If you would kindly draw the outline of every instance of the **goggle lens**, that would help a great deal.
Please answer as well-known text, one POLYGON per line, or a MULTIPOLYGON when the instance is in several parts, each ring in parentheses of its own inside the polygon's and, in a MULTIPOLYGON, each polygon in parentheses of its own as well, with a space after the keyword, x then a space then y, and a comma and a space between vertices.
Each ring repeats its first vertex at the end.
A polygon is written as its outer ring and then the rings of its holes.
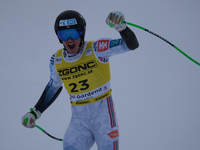
POLYGON ((67 29, 63 30, 57 31, 58 36, 60 40, 65 41, 66 41, 70 38, 74 40, 77 40, 81 35, 82 34, 81 31, 77 31, 76 29, 67 29))

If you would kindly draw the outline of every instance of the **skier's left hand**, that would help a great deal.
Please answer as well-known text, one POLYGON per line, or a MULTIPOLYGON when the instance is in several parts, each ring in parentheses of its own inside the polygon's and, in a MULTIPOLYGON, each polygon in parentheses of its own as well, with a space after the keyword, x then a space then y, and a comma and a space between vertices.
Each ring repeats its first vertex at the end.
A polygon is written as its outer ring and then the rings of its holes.
POLYGON ((112 11, 114 12, 109 13, 108 17, 106 19, 106 23, 111 27, 115 28, 118 32, 123 31, 126 27, 126 23, 122 22, 122 20, 125 20, 124 14, 121 14, 123 13, 116 11, 112 11))

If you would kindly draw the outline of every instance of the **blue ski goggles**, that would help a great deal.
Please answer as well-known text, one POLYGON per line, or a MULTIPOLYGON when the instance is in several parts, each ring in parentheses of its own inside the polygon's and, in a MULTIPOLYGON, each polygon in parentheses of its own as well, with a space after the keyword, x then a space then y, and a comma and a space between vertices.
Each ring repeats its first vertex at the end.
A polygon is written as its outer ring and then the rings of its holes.
POLYGON ((82 34, 81 30, 77 29, 64 29, 66 30, 61 30, 57 31, 57 34, 60 40, 65 41, 66 41, 70 38, 74 40, 77 40, 82 34))

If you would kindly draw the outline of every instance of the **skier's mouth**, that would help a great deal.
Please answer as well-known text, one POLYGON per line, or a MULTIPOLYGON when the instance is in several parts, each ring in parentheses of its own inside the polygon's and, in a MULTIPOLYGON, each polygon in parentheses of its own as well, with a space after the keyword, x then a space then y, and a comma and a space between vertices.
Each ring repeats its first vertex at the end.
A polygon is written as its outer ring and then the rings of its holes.
POLYGON ((75 48, 75 44, 68 44, 68 46, 70 49, 74 49, 75 48))

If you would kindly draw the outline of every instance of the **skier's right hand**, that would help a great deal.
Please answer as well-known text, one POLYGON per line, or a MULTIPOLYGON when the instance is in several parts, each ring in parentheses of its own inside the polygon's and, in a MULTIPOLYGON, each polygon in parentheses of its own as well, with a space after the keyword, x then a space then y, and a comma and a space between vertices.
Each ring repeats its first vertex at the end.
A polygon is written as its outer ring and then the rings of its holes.
POLYGON ((125 20, 124 14, 120 12, 116 11, 112 11, 114 12, 109 13, 108 17, 106 19, 106 23, 111 27, 115 29, 119 32, 120 32, 126 29, 126 25, 127 26, 125 22, 122 22, 122 20, 125 20))
POLYGON ((28 128, 34 128, 36 126, 35 122, 37 118, 38 120, 41 115, 41 113, 37 110, 35 108, 31 108, 30 111, 31 112, 26 113, 23 117, 22 115, 21 122, 22 120, 22 125, 28 128))

